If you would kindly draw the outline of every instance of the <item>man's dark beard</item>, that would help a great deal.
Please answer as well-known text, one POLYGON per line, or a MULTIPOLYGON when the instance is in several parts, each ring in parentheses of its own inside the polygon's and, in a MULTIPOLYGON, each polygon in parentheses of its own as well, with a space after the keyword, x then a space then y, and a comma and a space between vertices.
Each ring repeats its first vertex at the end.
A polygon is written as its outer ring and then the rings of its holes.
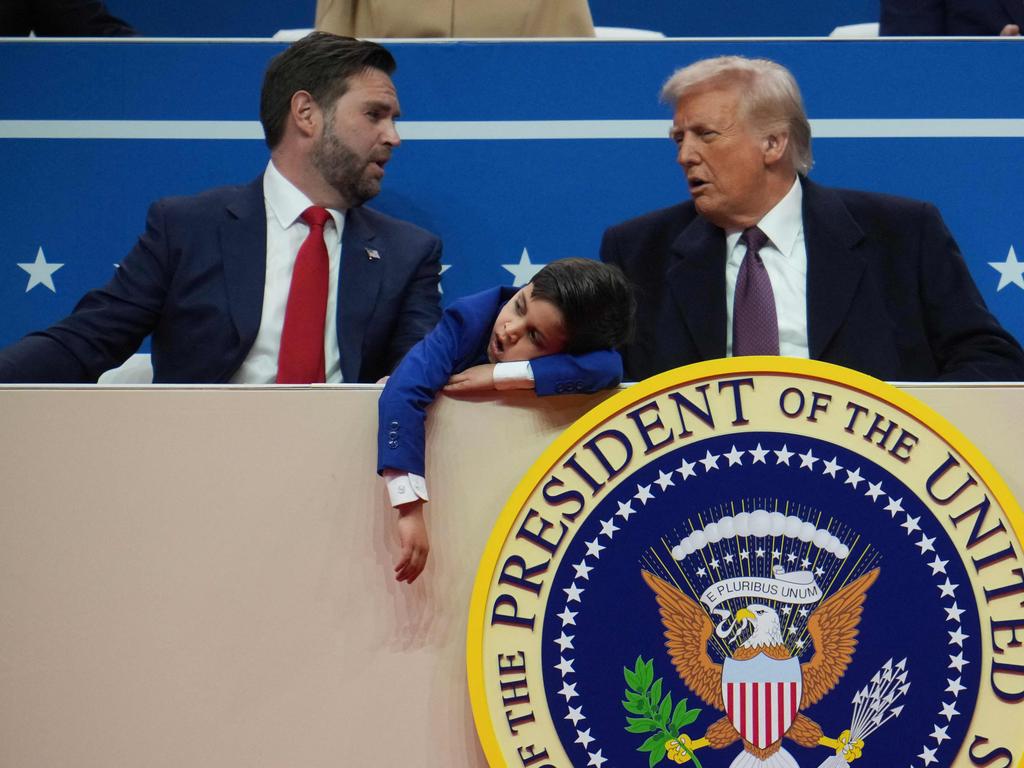
POLYGON ((363 177, 368 163, 359 158, 333 131, 333 120, 329 119, 325 125, 323 134, 314 147, 311 156, 311 163, 323 177, 344 199, 350 207, 358 207, 379 193, 379 182, 363 177))

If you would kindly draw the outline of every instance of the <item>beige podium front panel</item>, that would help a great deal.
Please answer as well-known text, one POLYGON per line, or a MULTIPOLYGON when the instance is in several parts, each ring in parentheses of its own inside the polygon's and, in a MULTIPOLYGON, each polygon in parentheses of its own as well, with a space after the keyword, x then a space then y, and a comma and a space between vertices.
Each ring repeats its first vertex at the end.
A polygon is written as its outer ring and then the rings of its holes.
MULTIPOLYGON (((0 478, 0 766, 15 768, 208 767, 485 766, 470 716, 464 662, 466 614, 477 563, 491 526, 519 479, 555 436, 606 395, 539 399, 524 393, 467 401, 440 398, 428 427, 431 555, 425 574, 412 586, 394 583, 391 569, 398 552, 392 511, 375 473, 376 387, 254 388, 24 388, 0 387, 0 478)), ((1024 387, 984 385, 907 387, 960 428, 995 465, 1018 498, 1024 497, 1017 431, 1024 408, 1024 387)))

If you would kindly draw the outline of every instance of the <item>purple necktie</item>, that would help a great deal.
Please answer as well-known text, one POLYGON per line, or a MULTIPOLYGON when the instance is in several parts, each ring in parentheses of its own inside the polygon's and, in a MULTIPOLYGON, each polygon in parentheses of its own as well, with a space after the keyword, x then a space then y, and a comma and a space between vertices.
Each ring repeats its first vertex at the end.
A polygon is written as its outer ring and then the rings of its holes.
POLYGON ((758 227, 750 227, 743 232, 741 240, 748 247, 739 271, 735 288, 733 312, 733 355, 779 355, 779 337, 775 301, 770 279, 759 252, 769 239, 758 227))

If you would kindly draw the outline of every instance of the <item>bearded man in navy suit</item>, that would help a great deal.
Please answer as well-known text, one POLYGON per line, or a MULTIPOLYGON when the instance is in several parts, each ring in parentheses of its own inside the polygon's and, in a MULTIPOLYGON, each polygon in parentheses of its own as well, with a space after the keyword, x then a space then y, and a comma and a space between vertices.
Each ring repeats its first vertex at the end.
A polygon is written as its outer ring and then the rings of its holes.
MULTIPOLYGON (((400 107, 390 75, 396 65, 390 53, 377 44, 315 32, 272 59, 264 78, 259 115, 272 156, 263 175, 248 185, 215 189, 195 196, 160 200, 149 209, 146 230, 107 285, 86 295, 69 317, 0 351, 0 382, 91 382, 132 355, 146 336, 152 334, 153 381, 165 383, 273 383, 278 380, 278 361, 296 256, 311 229, 302 214, 313 205, 326 210, 322 239, 327 252, 327 304, 324 316, 320 381, 373 382, 388 374, 405 352, 431 329, 440 317, 439 286, 441 243, 437 237, 413 225, 360 206, 379 192, 386 165, 400 142, 395 123, 400 107)), ((321 343, 317 327, 313 355, 321 343)))
POLYGON ((755 261, 771 283, 767 290, 775 354, 829 361, 888 380, 1018 380, 1024 377, 1024 352, 987 309, 954 240, 934 206, 905 198, 821 187, 806 178, 812 162, 810 127, 793 74, 773 61, 723 57, 701 61, 676 72, 663 87, 662 98, 676 107, 671 132, 692 200, 608 228, 601 245, 601 259, 620 266, 637 288, 637 334, 623 356, 627 378, 638 380, 673 367, 734 354, 736 323, 737 289, 746 252, 744 232, 755 227, 767 238, 755 261))

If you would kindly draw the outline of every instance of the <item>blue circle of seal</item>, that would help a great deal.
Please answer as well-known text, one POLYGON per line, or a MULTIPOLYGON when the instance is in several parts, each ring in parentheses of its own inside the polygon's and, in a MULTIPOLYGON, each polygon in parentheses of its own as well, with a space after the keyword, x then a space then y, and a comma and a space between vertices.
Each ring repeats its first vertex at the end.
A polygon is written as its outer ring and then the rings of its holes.
MULTIPOLYGON (((683 698, 688 709, 701 711, 681 730, 695 740, 727 714, 703 701, 681 681, 666 646, 665 630, 656 596, 641 574, 646 571, 673 585, 697 604, 703 589, 732 577, 799 572, 812 574, 823 595, 814 603, 792 604, 782 600, 733 598, 719 606, 731 616, 744 604, 761 602, 777 614, 789 650, 805 664, 817 650, 806 629, 809 615, 840 588, 876 568, 879 575, 866 594, 851 662, 827 696, 800 712, 831 738, 851 727, 855 708, 879 721, 864 740, 864 765, 949 765, 967 732, 978 693, 981 668, 980 625, 968 578, 955 547, 925 505, 894 475, 854 452, 814 438, 768 431, 707 438, 665 454, 625 479, 594 508, 568 546, 552 582, 544 617, 543 677, 546 694, 558 736, 573 765, 605 768, 646 764, 648 755, 639 751, 651 733, 628 731, 628 674, 639 660, 652 665, 661 700, 670 695, 673 712, 683 698), (796 517, 820 531, 814 539, 766 535, 727 536, 711 542, 702 532, 714 522, 755 511, 796 517)), ((825 746, 801 746, 786 735, 780 741, 799 766, 816 766, 836 751, 825 746)), ((738 739, 725 748, 703 748, 697 755, 703 768, 730 765, 744 747, 738 739)), ((715 635, 706 646, 709 662, 721 665, 736 646, 715 635)), ((721 626, 729 621, 721 614, 708 618, 721 626)))

